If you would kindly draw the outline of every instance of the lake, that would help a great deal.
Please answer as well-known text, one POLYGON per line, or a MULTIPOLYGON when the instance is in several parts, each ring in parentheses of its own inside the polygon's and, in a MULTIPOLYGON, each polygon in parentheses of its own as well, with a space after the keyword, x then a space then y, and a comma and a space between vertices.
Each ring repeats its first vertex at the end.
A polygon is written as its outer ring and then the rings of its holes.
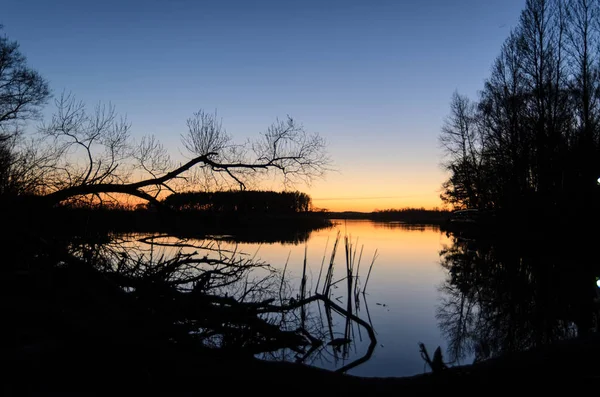
MULTIPOLYGON (((424 360, 420 357, 418 343, 423 342, 432 352, 439 345, 445 351, 446 344, 440 333, 435 316, 440 297, 439 288, 446 276, 446 272, 440 265, 439 253, 443 245, 448 243, 448 238, 435 226, 409 226, 399 223, 374 222, 367 220, 336 221, 332 229, 312 232, 306 244, 308 262, 308 290, 314 290, 324 254, 327 253, 327 263, 337 232, 341 232, 342 237, 348 235, 362 256, 358 275, 363 285, 376 250, 377 254, 366 287, 366 293, 358 314, 366 319, 367 311, 377 338, 377 345, 371 358, 347 373, 364 376, 401 376, 412 375, 424 372, 424 360)), ((261 258, 272 264, 284 264, 289 254, 288 274, 297 282, 301 279, 305 245, 270 244, 260 246, 243 244, 239 249, 251 251, 258 249, 261 258)), ((336 280, 343 277, 345 270, 344 247, 340 246, 336 258, 336 280)), ((320 366, 333 369, 348 361, 333 359, 329 362, 315 363, 320 366)), ((345 302, 345 290, 341 286, 332 294, 345 302)))
POLYGON ((115 234, 118 250, 103 249, 103 256, 113 257, 117 272, 143 280, 140 291, 131 283, 125 289, 145 299, 164 301, 168 310, 155 306, 167 319, 176 318, 175 324, 204 346, 241 354, 251 354, 263 359, 291 361, 367 377, 402 377, 428 372, 421 349, 424 345, 432 360, 438 347, 447 365, 466 364, 598 331, 600 323, 600 263, 597 259, 596 235, 584 229, 545 229, 483 228, 465 225, 448 232, 437 226, 363 220, 335 220, 333 226, 302 233, 301 238, 288 239, 277 236, 278 228, 271 228, 265 233, 251 228, 243 231, 244 241, 271 241, 260 243, 238 242, 235 235, 203 235, 202 239, 161 234, 115 234), (153 292, 154 277, 178 288, 179 292, 153 292))
MULTIPOLYGON (((422 373, 426 370, 419 351, 419 342, 423 342, 431 354, 439 346, 446 352, 446 342, 443 338, 436 319, 436 311, 440 303, 440 288, 448 273, 440 264, 440 252, 451 240, 436 226, 422 225, 408 225, 396 222, 375 222, 367 220, 336 220, 333 227, 311 232, 306 243, 269 243, 255 244, 220 241, 220 248, 226 250, 233 250, 270 264, 283 272, 285 266, 285 279, 290 295, 297 295, 300 287, 306 251, 306 291, 314 292, 321 272, 319 292, 321 289, 336 237, 340 232, 340 240, 335 257, 331 300, 346 308, 347 302, 346 264, 344 237, 348 237, 355 253, 354 268, 362 293, 358 294, 358 305, 352 303, 357 316, 371 324, 377 340, 370 359, 346 372, 353 375, 368 376, 407 376, 422 373)), ((338 369, 364 355, 370 343, 367 332, 356 323, 352 322, 349 338, 351 342, 341 348, 325 345, 302 361, 308 364, 330 369, 338 369)), ((332 316, 331 333, 327 338, 328 324, 325 320, 323 305, 314 304, 307 308, 307 316, 313 319, 313 329, 323 327, 325 342, 344 337, 345 323, 343 316, 332 316)), ((280 351, 261 357, 267 359, 276 360, 280 359, 291 360, 298 356, 293 352, 280 351)))

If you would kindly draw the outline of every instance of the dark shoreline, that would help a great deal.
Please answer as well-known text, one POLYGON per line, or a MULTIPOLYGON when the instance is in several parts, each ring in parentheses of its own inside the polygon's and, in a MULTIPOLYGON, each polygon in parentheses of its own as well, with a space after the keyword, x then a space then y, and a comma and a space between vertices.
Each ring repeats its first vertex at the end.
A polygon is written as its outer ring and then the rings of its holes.
POLYGON ((8 368, 3 388, 7 396, 28 394, 43 395, 59 392, 82 393, 104 391, 150 392, 155 391, 185 393, 189 395, 201 395, 208 389, 223 387, 227 390, 242 390, 263 395, 282 395, 281 387, 290 387, 319 395, 332 392, 368 395, 397 395, 401 393, 446 392, 450 390, 471 390, 483 388, 497 390, 515 390, 524 386, 538 389, 555 386, 573 386, 598 379, 600 365, 597 358, 600 353, 600 338, 596 334, 586 338, 567 341, 487 360, 476 364, 450 368, 437 373, 430 372, 406 377, 361 377, 337 373, 300 364, 281 362, 269 362, 252 359, 201 354, 159 344, 141 343, 126 346, 99 341, 80 341, 79 345, 24 352, 14 356, 4 356, 8 368))
POLYGON ((397 210, 366 212, 345 211, 339 212, 325 212, 323 215, 330 219, 360 219, 385 222, 390 221, 400 222, 408 224, 419 224, 442 225, 447 223, 450 218, 451 211, 428 210, 410 209, 405 210, 397 210))
POLYGON ((17 207, 11 210, 5 209, 1 213, 6 223, 19 223, 32 225, 31 229, 40 234, 83 235, 96 234, 100 235, 112 232, 123 233, 166 233, 185 238, 210 238, 214 236, 223 236, 239 242, 255 243, 264 242, 300 243, 306 241, 312 231, 330 228, 338 220, 369 220, 375 222, 392 222, 409 225, 434 225, 443 226, 448 223, 449 213, 440 211, 413 211, 361 213, 357 212, 308 212, 286 213, 229 212, 196 211, 190 210, 106 209, 100 208, 94 209, 61 207, 53 208, 29 208, 22 210, 17 207))
POLYGON ((3 211, 3 217, 7 223, 29 224, 35 233, 67 236, 104 235, 111 233, 167 233, 177 237, 202 239, 214 236, 229 236, 238 242, 259 243, 298 243, 306 241, 311 231, 329 228, 334 224, 323 215, 310 213, 275 214, 237 213, 215 213, 195 211, 169 211, 59 208, 22 211, 3 211))

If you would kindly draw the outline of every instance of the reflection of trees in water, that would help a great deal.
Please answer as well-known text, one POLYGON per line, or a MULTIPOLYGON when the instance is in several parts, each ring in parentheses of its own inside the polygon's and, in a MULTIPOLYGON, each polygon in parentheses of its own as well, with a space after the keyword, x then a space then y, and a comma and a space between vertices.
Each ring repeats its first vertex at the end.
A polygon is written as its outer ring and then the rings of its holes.
POLYGON ((400 229, 410 231, 439 231, 440 227, 438 225, 426 224, 415 224, 407 223, 400 221, 373 221, 372 224, 375 228, 394 229, 400 229))
MULTIPOLYGON (((94 242, 89 240, 73 242, 69 248, 70 253, 90 264, 132 299, 152 313, 153 329, 160 329, 161 334, 179 341, 183 340, 201 347, 240 355, 257 355, 263 358, 302 362, 319 366, 332 366, 343 372, 369 359, 376 343, 372 327, 358 316, 360 287, 351 266, 348 270, 348 277, 339 281, 347 280, 347 296, 342 296, 340 302, 345 301, 345 309, 335 303, 340 297, 329 292, 335 281, 331 279, 324 281, 323 292, 308 293, 304 283, 299 290, 286 279, 285 272, 262 261, 251 253, 240 252, 235 245, 228 249, 219 241, 175 238, 167 234, 144 235, 134 234, 120 234, 94 242)), ((329 268, 333 269, 334 253, 329 268)))
POLYGON ((307 242, 312 232, 321 229, 325 229, 325 227, 321 228, 315 228, 312 230, 283 230, 273 229, 269 230, 263 229, 259 229, 250 234, 248 231, 235 232, 235 234, 221 235, 207 235, 208 238, 225 242, 232 244, 236 243, 261 244, 289 244, 298 245, 307 242))
MULTIPOLYGON (((551 242, 541 241, 520 241, 507 238, 500 240, 472 240, 453 237, 451 244, 443 248, 440 254, 442 266, 449 272, 441 288, 442 296, 437 311, 439 325, 448 342, 448 353, 451 360, 460 360, 472 355, 478 360, 493 357, 506 352, 522 350, 581 334, 598 326, 598 316, 594 308, 595 289, 594 282, 594 256, 588 255, 589 249, 573 249, 571 244, 555 239, 551 242)), ((586 244, 577 244, 582 248, 586 244)))

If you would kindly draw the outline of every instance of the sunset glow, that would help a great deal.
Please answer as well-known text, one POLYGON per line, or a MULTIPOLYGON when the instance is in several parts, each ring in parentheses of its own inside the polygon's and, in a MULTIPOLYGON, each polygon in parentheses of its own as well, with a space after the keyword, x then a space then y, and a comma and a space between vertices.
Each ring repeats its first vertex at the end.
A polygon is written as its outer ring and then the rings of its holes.
MULTIPOLYGON (((55 96, 66 90, 91 107, 99 102, 114 104, 118 113, 127 116, 134 139, 153 134, 167 147, 176 163, 184 160, 179 137, 186 132, 186 119, 200 109, 217 112, 235 144, 254 138, 276 120, 290 116, 302 123, 307 131, 318 133, 326 139, 333 169, 321 180, 295 188, 312 196, 315 207, 338 211, 369 211, 392 208, 441 206, 440 187, 446 176, 440 164, 442 152, 437 140, 454 90, 473 96, 482 86, 501 45, 518 18, 523 0, 463 1, 456 3, 435 0, 427 3, 411 2, 310 1, 298 3, 266 0, 247 2, 231 0, 210 4, 187 2, 171 3, 127 1, 85 2, 66 0, 60 6, 44 1, 9 1, 3 7, 0 23, 8 35, 17 38, 30 64, 49 80, 55 96)), ((55 110, 51 103, 42 112, 47 120, 55 110)), ((269 187, 281 191, 281 185, 269 187)))

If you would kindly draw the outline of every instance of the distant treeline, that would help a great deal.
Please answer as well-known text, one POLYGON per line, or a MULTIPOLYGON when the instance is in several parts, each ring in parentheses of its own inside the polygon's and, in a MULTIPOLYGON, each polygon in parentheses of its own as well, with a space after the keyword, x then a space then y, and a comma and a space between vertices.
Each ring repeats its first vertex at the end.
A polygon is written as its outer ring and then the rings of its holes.
POLYGON ((430 210, 423 208, 404 208, 400 209, 390 209, 374 211, 371 215, 372 219, 377 220, 398 220, 410 223, 433 223, 437 224, 446 222, 449 216, 449 211, 435 208, 430 210))
POLYGON ((372 213, 379 215, 396 215, 400 214, 404 215, 411 214, 430 214, 434 213, 441 214, 446 214, 450 211, 437 208, 429 209, 425 209, 424 207, 416 208, 410 207, 401 208, 397 209, 393 208, 392 209, 376 210, 372 213))
POLYGON ((399 221, 412 224, 441 224, 447 222, 450 215, 449 211, 436 208, 430 210, 423 208, 407 208, 397 209, 378 210, 371 212, 330 212, 325 214, 330 218, 335 219, 368 219, 376 221, 399 221))
POLYGON ((307 212, 311 210, 311 199, 309 195, 298 191, 290 192, 260 191, 224 191, 220 192, 196 192, 174 193, 165 198, 162 203, 172 209, 180 211, 232 212, 245 213, 258 213, 283 214, 307 212))

